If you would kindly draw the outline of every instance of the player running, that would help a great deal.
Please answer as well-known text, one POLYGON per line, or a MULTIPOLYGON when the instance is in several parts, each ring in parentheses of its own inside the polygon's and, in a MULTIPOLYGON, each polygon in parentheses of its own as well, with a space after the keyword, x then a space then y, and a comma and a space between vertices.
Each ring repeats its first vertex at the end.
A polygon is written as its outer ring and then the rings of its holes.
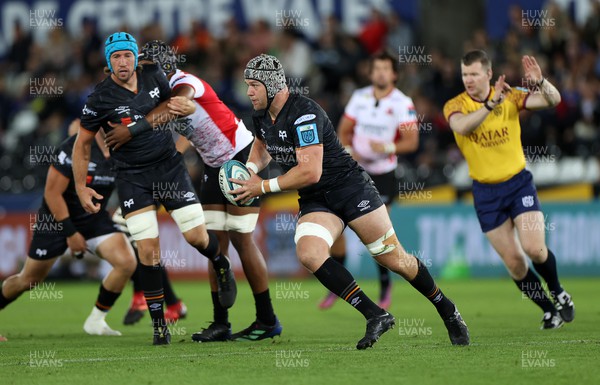
MULTIPOLYGON (((209 327, 192 335, 193 340, 199 342, 225 341, 230 339, 255 341, 280 335, 282 331, 281 323, 275 315, 269 293, 267 268, 263 257, 256 245, 252 235, 257 223, 260 203, 258 199, 248 206, 238 207, 228 202, 220 191, 218 180, 219 169, 224 162, 233 159, 246 163, 254 137, 241 120, 222 102, 209 84, 195 76, 177 69, 177 59, 171 47, 162 41, 151 41, 142 48, 140 60, 152 60, 164 71, 174 95, 187 97, 195 103, 196 111, 174 126, 177 132, 182 135, 177 144, 181 151, 190 143, 202 158, 205 166, 200 196, 206 219, 206 227, 215 233, 219 239, 222 250, 228 250, 229 239, 237 251, 254 296, 256 311, 256 320, 247 328, 232 335, 228 315, 228 310, 219 303, 217 296, 217 286, 215 273, 209 271, 214 318, 209 327)), ((123 127, 116 127, 107 137, 107 144, 119 146, 131 138, 130 131, 123 127)))
MULTIPOLYGON (((338 127, 338 135, 340 142, 372 179, 388 212, 399 193, 399 184, 395 174, 398 159, 397 155, 416 151, 419 143, 416 114, 412 100, 395 87, 398 74, 398 64, 394 57, 385 52, 371 56, 369 70, 371 85, 354 91, 347 105, 338 127)), ((379 275, 380 287, 379 307, 387 310, 391 303, 392 286, 389 269, 377 263, 379 275)), ((346 247, 344 233, 331 246, 331 257, 344 265, 346 255, 346 247)), ((338 297, 330 292, 318 306, 323 309, 331 308, 338 297)))
MULTIPOLYGON (((131 277, 133 292, 132 300, 123 320, 123 324, 130 325, 137 323, 148 309, 144 296, 141 281, 140 272, 141 266, 138 255, 136 242, 132 239, 125 220, 122 215, 121 209, 119 207, 114 213, 112 217, 113 222, 117 225, 117 228, 125 234, 133 248, 138 263, 135 271, 131 277)), ((166 309, 164 313, 166 322, 170 324, 177 322, 180 319, 186 318, 187 314, 187 308, 183 301, 177 297, 172 287, 168 273, 165 267, 161 265, 160 267, 165 299, 166 309)))
MULTIPOLYGON (((181 156, 176 150, 170 132, 162 130, 148 130, 139 134, 117 151, 110 151, 117 170, 116 183, 121 209, 132 237, 136 241, 141 265, 141 276, 144 293, 152 320, 154 330, 153 345, 169 344, 171 337, 165 320, 163 307, 164 295, 160 269, 160 249, 156 205, 161 203, 174 219, 187 242, 212 261, 219 279, 219 297, 223 306, 232 306, 237 291, 229 260, 219 252, 219 245, 216 236, 207 233, 202 209, 181 156)), ((116 123, 127 124, 130 130, 135 131, 169 121, 179 116, 168 111, 168 99, 171 92, 166 78, 156 65, 150 64, 138 67, 138 48, 135 40, 129 33, 117 32, 108 37, 105 43, 105 55, 110 76, 96 86, 94 91, 88 98, 83 112, 79 134, 73 150, 73 168, 77 193, 84 209, 89 212, 97 212, 101 205, 93 200, 100 200, 104 197, 86 185, 86 171, 88 167, 90 146, 96 132, 101 128, 108 133, 116 123)))
POLYGON ((284 71, 278 59, 273 56, 263 54, 250 60, 247 65, 244 74, 248 89, 247 93, 255 111, 253 119, 257 134, 247 165, 252 177, 247 181, 230 179, 242 186, 230 192, 237 195, 236 200, 243 202, 266 193, 297 189, 299 193, 300 217, 295 233, 296 249, 299 260, 328 289, 356 308, 367 320, 365 336, 358 341, 357 349, 365 349, 372 346, 380 336, 394 326, 395 318, 375 304, 359 287, 353 277, 344 267, 329 256, 331 246, 347 225, 358 235, 376 261, 402 276, 433 303, 444 322, 452 343, 456 345, 469 345, 469 335, 467 327, 453 302, 442 293, 423 264, 403 249, 396 236, 389 216, 370 177, 342 147, 326 114, 316 102, 301 95, 290 95, 287 88, 284 71), (271 158, 283 168, 284 175, 264 181, 255 173, 266 167, 271 158))
MULTIPOLYGON (((96 303, 83 327, 86 333, 93 335, 122 335, 119 331, 111 329, 105 321, 106 315, 120 295, 135 269, 136 263, 134 254, 124 235, 115 226, 106 210, 106 199, 101 202, 96 213, 87 213, 81 205, 77 196, 73 179, 71 155, 76 136, 74 135, 63 142, 57 149, 55 153, 58 163, 51 165, 48 171, 42 205, 38 212, 27 259, 21 271, 5 280, 0 291, 0 309, 4 308, 27 290, 35 290, 36 286, 43 281, 58 258, 63 255, 73 255, 81 258, 87 251, 107 261, 112 265, 112 269, 102 281, 96 303)), ((91 145, 90 161, 86 175, 87 185, 103 196, 109 197, 115 185, 115 176, 108 150, 97 134, 91 145)), ((78 129, 78 119, 76 123, 78 129)))
POLYGON ((528 82, 535 85, 535 93, 519 88, 512 88, 506 83, 504 75, 500 75, 493 88, 489 85, 492 75, 492 65, 485 51, 478 50, 467 53, 462 59, 461 67, 463 83, 466 91, 446 102, 443 112, 453 131, 457 143, 468 164, 473 184, 474 203, 481 229, 500 256, 520 290, 543 310, 542 329, 559 328, 565 322, 573 322, 575 311, 571 296, 564 290, 559 281, 555 256, 545 243, 545 232, 544 219, 531 174, 527 169, 521 141, 521 131, 518 112, 524 109, 537 110, 556 106, 562 100, 558 91, 543 75, 534 57, 523 56, 522 63, 525 76, 528 82), (548 298, 539 278, 528 266, 526 255, 531 259, 536 270, 547 283, 554 303, 548 298))

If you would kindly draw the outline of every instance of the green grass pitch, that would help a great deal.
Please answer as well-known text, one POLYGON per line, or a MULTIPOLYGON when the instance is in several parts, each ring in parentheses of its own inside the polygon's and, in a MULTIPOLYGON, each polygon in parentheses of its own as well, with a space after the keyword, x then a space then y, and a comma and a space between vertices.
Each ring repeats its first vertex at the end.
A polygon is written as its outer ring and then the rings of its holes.
MULTIPOLYGON (((120 323, 130 299, 130 286, 107 317, 110 326, 124 333, 121 337, 86 336, 81 327, 95 300, 99 284, 85 283, 51 283, 33 294, 27 293, 0 313, 0 333, 10 340, 0 343, 0 384, 220 384, 438 384, 593 384, 600 380, 600 308, 598 304, 599 279, 584 278, 563 280, 575 301, 577 312, 575 321, 557 330, 539 331, 541 311, 521 295, 509 279, 495 280, 441 281, 440 286, 457 304, 470 329, 472 345, 468 347, 451 347, 444 327, 434 308, 404 281, 395 280, 391 312, 398 318, 395 329, 385 334, 372 349, 361 351, 355 350, 355 343, 363 336, 365 324, 361 315, 340 300, 328 311, 318 310, 316 305, 325 292, 316 280, 298 281, 272 280, 271 292, 276 312, 284 327, 282 336, 276 339, 250 343, 234 342, 198 344, 191 341, 191 334, 208 325, 212 312, 207 282, 174 282, 175 290, 188 306, 189 315, 173 327, 173 340, 170 346, 152 347, 149 315, 145 315, 140 323, 126 327, 120 323)), ((239 282, 238 300, 229 315, 235 331, 247 326, 254 318, 254 304, 247 282, 239 282)), ((374 298, 378 290, 376 281, 361 282, 364 290, 374 298)))

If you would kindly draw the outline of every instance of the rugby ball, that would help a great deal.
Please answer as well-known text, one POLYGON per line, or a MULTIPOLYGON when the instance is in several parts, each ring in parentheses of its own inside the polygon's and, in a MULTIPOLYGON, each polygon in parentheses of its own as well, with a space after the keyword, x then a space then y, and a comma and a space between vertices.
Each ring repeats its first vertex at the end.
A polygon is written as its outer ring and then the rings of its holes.
POLYGON ((238 206, 248 206, 253 202, 255 198, 250 199, 249 201, 244 204, 233 200, 236 198, 236 194, 230 194, 228 191, 236 189, 241 186, 228 180, 229 178, 233 178, 241 180, 248 180, 252 176, 244 164, 236 160, 229 160, 222 165, 219 171, 219 185, 222 192, 226 199, 232 204, 238 206))

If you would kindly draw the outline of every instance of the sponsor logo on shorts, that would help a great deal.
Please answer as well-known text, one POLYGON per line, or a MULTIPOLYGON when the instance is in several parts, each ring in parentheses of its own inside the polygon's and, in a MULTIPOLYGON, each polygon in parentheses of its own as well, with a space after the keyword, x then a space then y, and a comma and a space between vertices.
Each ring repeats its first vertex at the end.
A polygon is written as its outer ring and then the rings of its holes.
POLYGON ((522 197, 522 203, 524 207, 532 207, 534 204, 534 197, 530 195, 522 197))
POLYGON ((128 200, 123 202, 124 207, 129 208, 133 206, 134 202, 133 198, 132 198, 128 200))
POLYGON ((35 254, 39 256, 40 257, 47 255, 47 249, 38 249, 40 248, 36 249, 35 254))
POLYGON ((193 201, 195 196, 195 193, 191 192, 188 192, 183 195, 183 196, 186 200, 187 201, 193 201))
POLYGON ((370 201, 368 200, 362 200, 357 206, 360 210, 361 212, 366 210, 366 209, 370 208, 370 201))

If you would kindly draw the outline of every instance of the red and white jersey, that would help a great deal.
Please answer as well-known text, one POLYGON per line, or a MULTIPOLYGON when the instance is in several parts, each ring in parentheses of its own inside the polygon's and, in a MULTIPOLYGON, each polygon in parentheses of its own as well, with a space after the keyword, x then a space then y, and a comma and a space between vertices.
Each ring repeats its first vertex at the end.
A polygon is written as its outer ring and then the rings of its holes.
POLYGON ((373 85, 354 91, 350 100, 346 106, 344 116, 355 123, 352 144, 352 148, 362 159, 360 164, 368 173, 376 175, 383 174, 394 170, 397 166, 397 156, 372 152, 369 142, 394 143, 400 136, 400 128, 417 122, 417 117, 412 100, 395 87, 389 94, 377 101, 374 95, 373 85))
POLYGON ((210 85, 203 80, 191 74, 182 71, 178 69, 168 82, 173 91, 179 86, 186 85, 192 87, 195 91, 193 100, 196 105, 196 111, 185 118, 189 121, 189 127, 181 132, 191 143, 201 156, 205 164, 211 167, 219 167, 226 161, 231 159, 240 151, 250 144, 254 138, 252 134, 227 106, 221 101, 210 85))

